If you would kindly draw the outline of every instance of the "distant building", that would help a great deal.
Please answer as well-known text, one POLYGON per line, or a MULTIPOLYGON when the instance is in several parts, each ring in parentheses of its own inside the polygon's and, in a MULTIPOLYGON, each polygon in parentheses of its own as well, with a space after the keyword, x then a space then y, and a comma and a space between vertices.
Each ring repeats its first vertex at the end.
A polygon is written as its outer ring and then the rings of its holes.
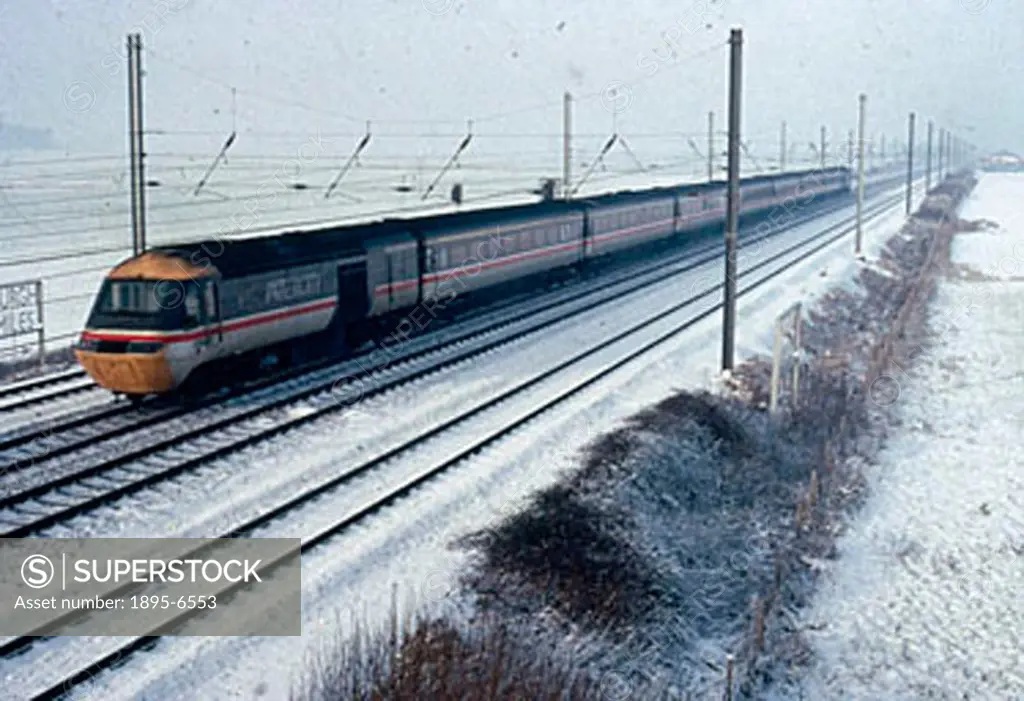
POLYGON ((989 172, 1024 172, 1024 158, 1017 154, 1007 151, 1002 151, 991 155, 982 159, 981 164, 982 170, 989 172))

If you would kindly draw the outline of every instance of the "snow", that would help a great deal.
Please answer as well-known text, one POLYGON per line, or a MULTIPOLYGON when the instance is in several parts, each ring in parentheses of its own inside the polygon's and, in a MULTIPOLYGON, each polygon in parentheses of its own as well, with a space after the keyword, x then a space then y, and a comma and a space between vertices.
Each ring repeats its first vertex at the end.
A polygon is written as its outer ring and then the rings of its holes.
POLYGON ((1024 190, 1024 173, 988 174, 983 179, 984 185, 967 204, 962 216, 966 220, 994 220, 1000 229, 961 234, 955 242, 955 262, 973 269, 989 277, 1004 279, 1024 277, 1024 240, 1007 238, 1015 228, 1020 213, 1006 207, 1005 203, 1019 197, 1024 190))
MULTIPOLYGON (((853 235, 848 235, 777 278, 774 284, 748 294, 738 309, 748 308, 752 317, 762 319, 759 309, 771 314, 770 320, 762 324, 744 325, 745 313, 739 317, 736 338, 736 350, 739 357, 772 354, 774 318, 796 302, 801 302, 807 310, 831 290, 852 288, 861 268, 874 265, 887 241, 898 232, 905 219, 904 208, 901 202, 870 221, 866 217, 862 232, 862 260, 854 255, 853 235)), ((923 181, 915 184, 912 200, 916 208, 924 197, 923 181)), ((742 253, 739 257, 740 270, 754 262, 746 263, 742 253)), ((870 201, 864 206, 867 211, 870 201)))
MULTIPOLYGON (((389 609, 390 585, 398 582, 402 599, 426 606, 441 606, 465 557, 447 547, 454 539, 494 522, 528 495, 550 484, 575 464, 579 449, 592 438, 680 388, 712 387, 718 376, 720 317, 715 314, 601 380, 569 401, 529 422, 508 438, 390 508, 303 558, 303 639, 164 639, 153 652, 139 655, 112 674, 98 676, 96 687, 81 691, 80 698, 180 697, 217 699, 240 696, 260 687, 264 699, 285 698, 308 653, 337 634, 333 621, 366 618, 375 625, 389 609)), ((399 440, 402 433, 436 421, 440 410, 462 409, 481 391, 492 392, 509 379, 529 375, 583 347, 582 331, 593 341, 650 314, 655 307, 679 301, 689 288, 721 280, 722 264, 718 260, 693 270, 689 278, 619 303, 568 333, 549 334, 531 344, 482 357, 456 375, 443 373, 418 383, 418 394, 431 385, 445 401, 418 406, 403 401, 404 392, 359 404, 360 413, 335 423, 320 424, 315 434, 299 432, 228 466, 215 466, 153 492, 134 509, 118 508, 79 523, 94 535, 132 523, 133 534, 198 533, 237 519, 269 497, 278 502, 286 492, 321 479, 366 455, 364 446, 399 440), (229 492, 234 496, 228 504, 211 504, 208 494, 229 492)), ((738 348, 757 346, 774 317, 800 298, 824 287, 817 274, 826 260, 832 284, 857 270, 842 263, 853 258, 852 237, 848 234, 790 275, 781 277, 765 291, 739 297, 738 348)), ((117 642, 57 639, 28 652, 7 678, 8 689, 31 689, 33 675, 72 667, 117 642)), ((306 511, 303 517, 275 526, 275 532, 311 534, 318 525, 380 488, 368 479, 306 511)), ((449 440, 387 467, 390 475, 422 468, 453 448, 449 440)), ((901 203, 891 213, 865 228, 866 241, 882 241, 895 233, 902 222, 901 203)), ((826 216, 784 237, 789 243, 842 218, 847 212, 826 216)), ((478 422, 458 440, 480 436, 488 424, 478 422)), ((740 257, 740 272, 761 260, 740 257)), ((517 409, 514 405, 496 412, 488 420, 517 409)), ((757 255, 766 257, 776 248, 765 247, 757 255)))
MULTIPOLYGON (((877 462, 866 471, 872 495, 839 544, 840 557, 805 619, 816 662, 804 689, 807 698, 851 699, 986 698, 1024 698, 1024 679, 1020 625, 1024 612, 1019 586, 1024 579, 1024 436, 1021 432, 1024 362, 1019 351, 1024 341, 1024 285, 1006 278, 1000 281, 942 281, 932 312, 935 342, 911 372, 891 371, 900 423, 877 462)), ((1024 176, 987 174, 961 213, 964 219, 987 218, 999 222, 998 230, 962 234, 954 240, 953 261, 987 272, 1024 264, 1024 216, 1017 205, 1024 194, 1024 176)))

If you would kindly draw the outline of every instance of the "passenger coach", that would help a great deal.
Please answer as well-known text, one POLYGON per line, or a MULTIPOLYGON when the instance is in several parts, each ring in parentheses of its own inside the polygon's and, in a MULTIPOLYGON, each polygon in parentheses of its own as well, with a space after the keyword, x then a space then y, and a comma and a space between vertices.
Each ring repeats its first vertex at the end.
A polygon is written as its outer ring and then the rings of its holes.
MULTIPOLYGON (((75 350, 79 362, 100 386, 135 400, 150 394, 167 394, 183 388, 204 393, 268 363, 298 363, 327 354, 340 354, 373 336, 373 330, 421 303, 572 271, 596 258, 614 258, 648 245, 722 225, 725 217, 725 184, 715 183, 621 193, 569 202, 559 201, 406 220, 393 219, 370 224, 156 247, 115 267, 104 280, 75 350)), ((846 168, 827 171, 750 178, 740 185, 741 217, 761 216, 793 197, 813 198, 849 193, 850 177, 846 168)))

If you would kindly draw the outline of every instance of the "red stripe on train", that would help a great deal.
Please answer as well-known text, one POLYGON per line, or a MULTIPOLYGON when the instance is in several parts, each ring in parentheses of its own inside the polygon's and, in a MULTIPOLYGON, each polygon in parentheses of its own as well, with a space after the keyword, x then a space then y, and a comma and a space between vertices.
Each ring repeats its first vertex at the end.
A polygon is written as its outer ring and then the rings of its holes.
POLYGON ((224 324, 219 329, 215 327, 192 332, 161 334, 108 332, 83 330, 82 341, 95 340, 104 341, 178 343, 188 342, 219 334, 232 332, 301 315, 325 310, 337 305, 337 299, 330 299, 284 311, 274 312, 224 324))
MULTIPOLYGON (((584 242, 584 238, 525 252, 517 253, 498 259, 486 261, 476 261, 442 271, 423 275, 423 283, 443 282, 458 277, 459 271, 468 268, 478 266, 482 269, 489 269, 501 267, 526 260, 549 256, 569 250, 580 249, 584 242)), ((592 246, 595 241, 599 243, 645 230, 655 229, 675 220, 670 218, 603 234, 593 235, 589 240, 592 246)), ((377 286, 374 291, 374 297, 380 297, 414 288, 419 284, 419 279, 407 279, 377 286)), ((713 215, 717 218, 724 216, 724 210, 716 209, 689 215, 683 218, 690 224, 713 215)))

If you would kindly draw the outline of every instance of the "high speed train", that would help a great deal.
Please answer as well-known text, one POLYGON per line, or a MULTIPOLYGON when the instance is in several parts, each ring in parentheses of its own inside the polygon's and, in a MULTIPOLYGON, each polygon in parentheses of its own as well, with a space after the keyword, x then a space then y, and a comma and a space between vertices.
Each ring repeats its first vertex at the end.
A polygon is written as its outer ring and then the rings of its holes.
MULTIPOLYGON (((148 395, 203 392, 218 388, 236 370, 273 357, 299 362, 324 351, 344 353, 366 335, 370 324, 420 317, 458 296, 584 266, 593 260, 621 256, 639 247, 725 225, 726 187, 720 182, 619 193, 576 201, 552 201, 496 209, 438 215, 412 220, 388 219, 368 224, 290 232, 243 239, 217 239, 157 247, 117 265, 106 275, 74 351, 80 364, 100 386, 136 401, 148 395)), ((747 178, 740 187, 740 217, 764 216, 775 207, 802 204, 851 192, 851 175, 847 168, 747 178)))

